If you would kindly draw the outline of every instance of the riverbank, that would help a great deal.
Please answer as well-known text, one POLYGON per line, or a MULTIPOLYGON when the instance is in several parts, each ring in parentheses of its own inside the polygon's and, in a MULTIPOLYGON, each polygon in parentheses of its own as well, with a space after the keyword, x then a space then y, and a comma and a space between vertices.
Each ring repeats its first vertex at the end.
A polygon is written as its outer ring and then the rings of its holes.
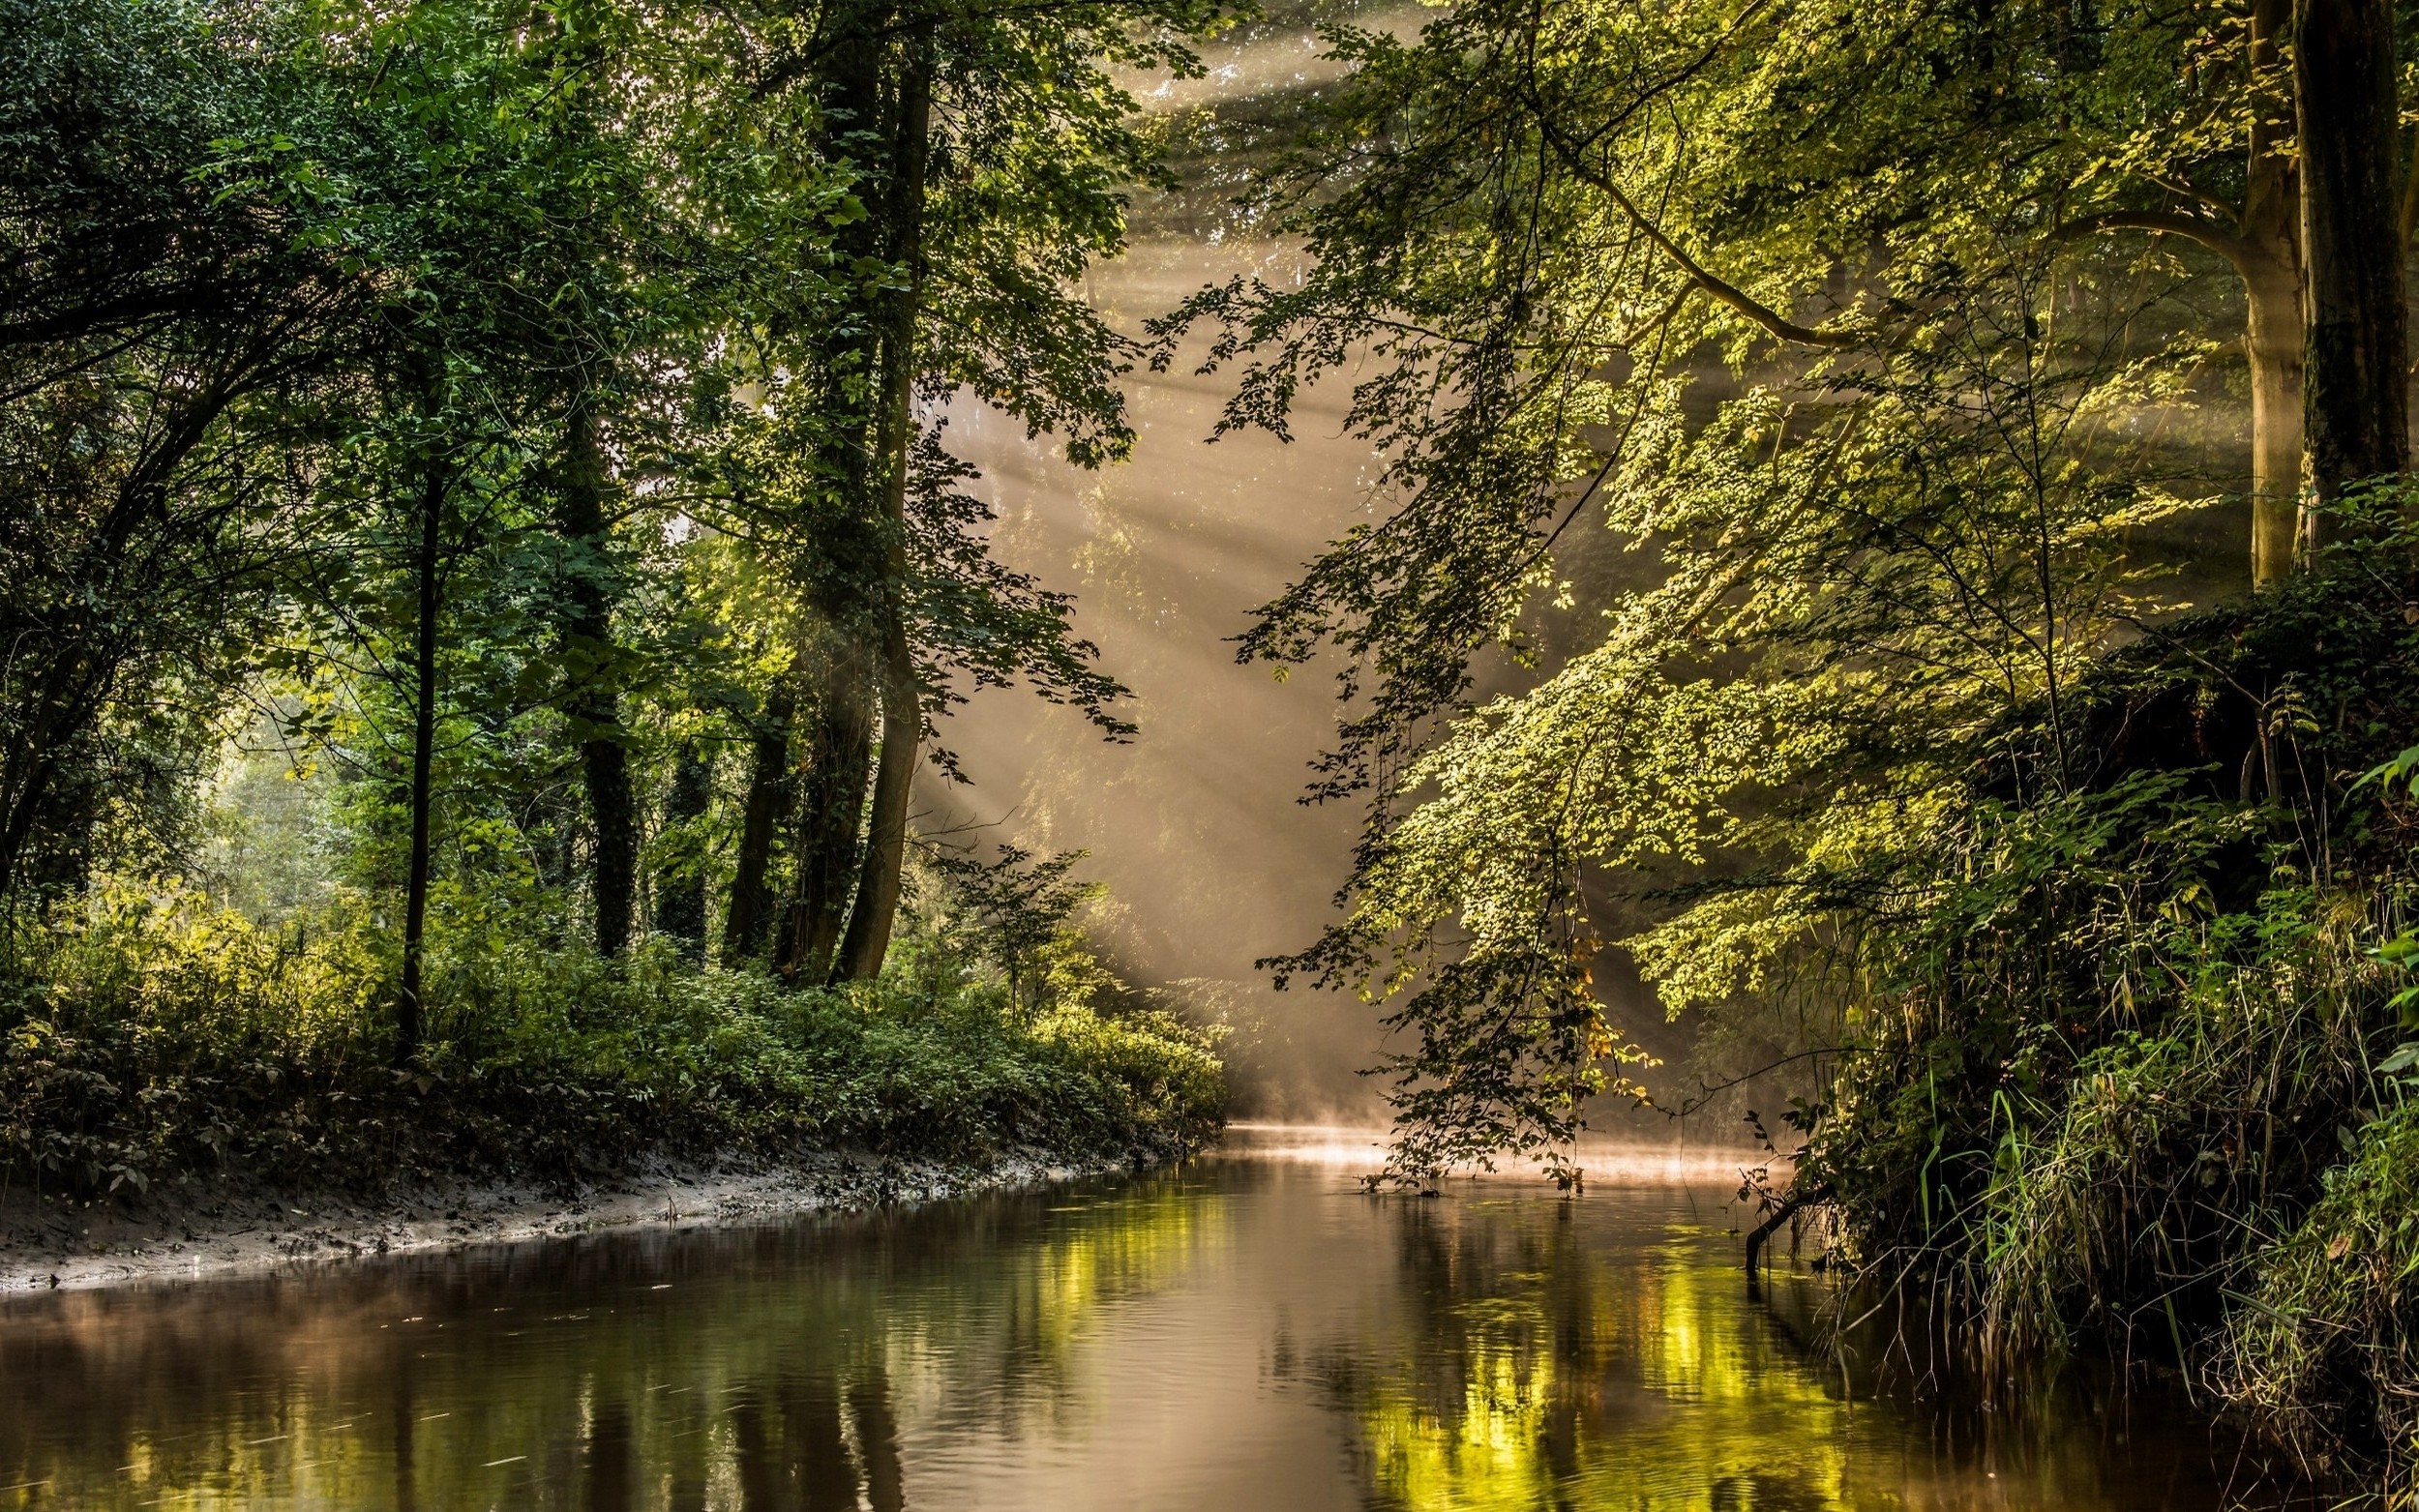
POLYGON ((34 940, 0 1006, 0 1292, 84 1287, 659 1223, 707 1222, 877 1204, 1175 1157, 1216 1137, 1225 1104, 1221 1069, 1208 1037, 1140 1004, 1060 1001, 1024 1009, 921 940, 880 982, 844 990, 791 991, 758 970, 703 971, 660 949, 607 964, 577 950, 446 958, 438 1030, 399 1071, 365 937, 325 932, 299 945, 223 911, 197 907, 86 917, 34 940))
POLYGON ((1108 1169, 1110 1161, 1064 1162, 1035 1151, 986 1161, 890 1158, 831 1152, 780 1163, 735 1153, 708 1161, 667 1157, 642 1162, 619 1177, 570 1187, 523 1181, 435 1180, 374 1199, 339 1191, 280 1190, 254 1182, 198 1183, 132 1199, 36 1199, 20 1192, 0 1201, 0 1296, 329 1265, 380 1255, 438 1251, 644 1227, 675 1230, 768 1219, 810 1212, 857 1210, 1059 1181, 1108 1169))
POLYGON ((99 913, 36 938, 0 1003, 0 1289, 99 1284, 161 1274, 659 1221, 662 1214, 756 1214, 872 1203, 1063 1166, 1096 1168, 1168 1159, 1216 1137, 1225 1103, 1221 1068, 1208 1037, 1145 1005, 1066 1000, 1020 1009, 952 956, 920 941, 879 982, 843 990, 791 991, 758 970, 703 971, 661 949, 608 963, 575 950, 447 957, 433 1037, 399 1070, 365 936, 324 933, 299 945, 221 910, 99 913))

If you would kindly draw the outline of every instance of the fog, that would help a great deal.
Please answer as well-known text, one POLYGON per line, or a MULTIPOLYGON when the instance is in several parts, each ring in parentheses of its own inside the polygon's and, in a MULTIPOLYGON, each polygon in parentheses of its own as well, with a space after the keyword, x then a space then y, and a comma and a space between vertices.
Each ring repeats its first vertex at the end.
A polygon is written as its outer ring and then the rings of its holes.
MULTIPOLYGON (((1352 1117, 1374 1112, 1372 1089, 1356 1072, 1376 1057, 1375 1011, 1341 994, 1273 992, 1255 960, 1306 945, 1332 915, 1330 899, 1345 875, 1358 810, 1300 805, 1307 765, 1334 731, 1332 682, 1315 667, 1280 682, 1266 666, 1238 666, 1232 639, 1309 557, 1360 515, 1371 462, 1366 445, 1341 433, 1342 383, 1306 395, 1291 445, 1255 432, 1210 442, 1228 380, 1192 373, 1198 354, 1163 374, 1135 373, 1127 388, 1138 443, 1130 462, 1090 474, 1064 461, 1052 442, 972 403, 949 415, 950 447, 984 471, 979 488, 999 511, 994 543, 1003 560, 1078 598, 1078 630, 1102 647, 1104 666, 1134 691, 1128 713, 1143 728, 1132 744, 1108 744, 1077 715, 1016 690, 979 693, 949 721, 941 738, 962 756, 969 785, 929 781, 919 800, 923 827, 1055 850, 1090 848, 1085 875, 1111 889, 1094 930, 1136 984, 1167 989, 1192 1011, 1230 1023, 1239 1111, 1264 1116, 1352 1117)), ((1088 293, 1096 307, 1129 328, 1205 283, 1243 272, 1284 278, 1293 253, 1268 243, 1150 239, 1093 275, 1088 293)))
MULTIPOLYGON (((1054 444, 970 401, 948 414, 950 448, 984 471, 978 487, 1000 512, 994 542, 1001 559, 1076 597, 1078 632, 1102 646, 1104 667, 1133 689, 1134 743, 1108 745, 1078 717, 1019 691, 979 692, 948 722, 941 738, 964 758, 965 786, 926 772, 918 823, 972 843, 1006 839, 1038 850, 1090 849, 1084 875, 1111 889, 1094 934, 1129 978, 1235 1031, 1227 1051, 1241 1116, 1361 1122, 1381 1114, 1376 1083, 1359 1074, 1381 1057, 1380 1010, 1341 994, 1274 990, 1255 961, 1304 947, 1332 920, 1359 806, 1302 806, 1308 762, 1329 742, 1337 723, 1330 669, 1312 666, 1280 682, 1267 666, 1238 666, 1233 638, 1326 543, 1365 515, 1374 463, 1367 445, 1342 433, 1350 372, 1299 395, 1291 444, 1255 431, 1209 441, 1233 376, 1195 373, 1205 342, 1195 341, 1165 373, 1132 373, 1125 387, 1139 443, 1129 462, 1091 474, 1066 463, 1054 444)), ((1310 0, 1282 7, 1204 52, 1209 74, 1196 81, 1126 80, 1148 108, 1172 115, 1183 192, 1143 203, 1131 252, 1093 271, 1084 291, 1095 308, 1129 332, 1203 286, 1242 273, 1287 282, 1300 253, 1238 232, 1225 194, 1286 133, 1295 103, 1337 75, 1310 30, 1313 18, 1338 16, 1408 38, 1428 15, 1423 10, 1310 0)), ((1581 527, 1555 553, 1578 611, 1537 611, 1530 628, 1549 668, 1588 639, 1595 610, 1655 572, 1655 554, 1581 527)), ((2136 543, 2176 567, 2187 597, 2205 600, 2239 588, 2240 507, 2193 516, 2136 543)), ((1693 1023, 1669 1024, 1635 977, 1610 960, 1603 985, 1616 1025, 1668 1063, 1657 1080, 1677 1092, 1696 1081, 1693 1023)), ((2225 480, 2241 469, 2240 403, 2221 397, 2206 415, 2143 414, 2225 480)), ((1503 692, 1535 676, 1489 664, 1478 668, 1480 693, 1503 692)), ((1714 367, 1697 373, 1705 401, 1730 392, 1736 378, 1714 367)), ((1677 1135, 1652 1115, 1628 1127, 1639 1136, 1677 1135)))
MULTIPOLYGON (((1254 430, 1210 441, 1234 373, 1201 374, 1206 330, 1162 372, 1135 371, 1124 385, 1138 445, 1127 463, 1090 473, 1066 462, 1054 443, 971 400, 950 408, 948 447, 984 473, 975 488, 999 512, 993 544, 1001 560, 1076 598, 1077 632, 1102 647, 1104 667, 1134 692, 1125 713, 1142 726, 1131 745, 1110 745, 1077 716, 1016 689, 977 692, 941 732, 971 781, 954 785, 928 768, 918 794, 919 827, 964 845, 1006 840, 1035 850, 1089 849, 1082 875, 1111 890, 1092 926, 1095 937, 1134 984, 1161 991, 1185 1013, 1231 1028, 1226 1050, 1238 1116, 1361 1124, 1383 1120, 1378 1082, 1361 1074, 1383 1055, 1382 1008, 1299 985, 1280 994, 1257 961, 1306 947, 1332 921, 1361 807, 1302 804, 1310 763, 1336 732, 1333 666, 1311 665, 1281 680, 1268 665, 1239 666, 1233 637, 1329 542, 1368 513, 1376 463, 1367 443, 1343 433, 1350 371, 1298 395, 1290 443, 1254 430)), ((1299 101, 1339 74, 1311 27, 1331 18, 1410 39, 1432 14, 1420 7, 1299 0, 1205 48, 1206 77, 1125 79, 1147 109, 1171 115, 1180 192, 1141 201, 1129 253, 1093 269, 1082 292, 1095 309, 1129 333, 1203 287, 1241 274, 1281 284, 1297 277, 1299 250, 1242 233, 1230 197, 1247 168, 1283 141, 1299 101)), ((1595 532, 1577 531, 1556 557, 1594 605, 1649 564, 1595 532)), ((1620 1024, 1663 1055, 1686 1055, 1687 1030, 1669 1027, 1634 980, 1610 987, 1620 1024)), ((1504 691, 1532 677, 1490 663, 1478 668, 1480 693, 1504 691)), ((1535 626, 1549 662, 1568 653, 1573 626, 1535 626)), ((1635 1132, 1658 1139, 1670 1132, 1652 1116, 1635 1132)))

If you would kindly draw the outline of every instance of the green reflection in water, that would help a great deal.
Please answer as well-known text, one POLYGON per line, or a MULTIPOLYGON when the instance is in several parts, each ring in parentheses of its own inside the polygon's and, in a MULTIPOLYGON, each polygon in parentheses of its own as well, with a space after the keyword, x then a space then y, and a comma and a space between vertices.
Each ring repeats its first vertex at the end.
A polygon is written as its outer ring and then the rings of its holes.
POLYGON ((1770 1512, 1962 1508, 2079 1512, 2206 1512, 2222 1504, 2232 1458, 2192 1418, 2160 1416, 2155 1392, 2122 1413, 2086 1398, 2008 1421, 1842 1383, 1836 1359, 1802 1349, 1814 1284, 1779 1285, 1772 1308, 1747 1299, 1720 1205, 1669 1188, 1593 1192, 1573 1203, 1505 1182, 1424 1201, 1359 1197, 1341 1169, 1259 1159, 900 1213, 729 1231, 629 1233, 499 1252, 370 1263, 276 1280, 43 1297, 0 1308, 0 1508, 457 1509, 950 1512, 1770 1512))
MULTIPOLYGON (((1657 1234, 1624 1234, 1604 1214, 1624 1199, 1613 1193, 1580 1201, 1394 1202, 1403 1308, 1378 1342, 1335 1340, 1313 1363, 1323 1396, 1351 1421, 1372 1505, 1400 1512, 1530 1512, 1534 1509, 1702 1509, 1706 1512, 1867 1512, 1910 1508, 2190 1508, 2285 1503, 2162 1392, 2151 1388, 2127 1403, 2061 1387, 2015 1422, 1946 1404, 1921 1408, 1900 1385, 1895 1397, 1843 1354, 1806 1349, 1823 1295, 1810 1278, 1783 1278, 1769 1309, 1749 1299, 1719 1226, 1674 1217, 1657 1234)), ((1882 1341, 1868 1328, 1855 1341, 1872 1355, 1882 1341)))
POLYGON ((903 1385, 925 1413, 955 1401, 977 1404, 994 1431, 1011 1436, 1060 1423, 1071 1399, 1065 1373, 1105 1307, 1156 1289, 1220 1241, 1222 1207, 1174 1179, 1129 1185, 1113 1203, 1030 1198, 780 1230, 526 1249, 490 1260, 330 1272, 305 1284, 229 1283, 178 1292, 105 1291, 47 1298, 0 1319, 0 1507, 382 1508, 399 1512, 475 1507, 897 1509, 908 1505, 899 1434, 903 1385))

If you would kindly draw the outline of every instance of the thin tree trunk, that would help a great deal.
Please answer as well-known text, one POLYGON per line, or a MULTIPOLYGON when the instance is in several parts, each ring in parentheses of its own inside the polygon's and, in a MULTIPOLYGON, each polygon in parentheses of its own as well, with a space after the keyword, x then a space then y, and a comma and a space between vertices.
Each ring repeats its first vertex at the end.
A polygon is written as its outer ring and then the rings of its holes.
POLYGON ((610 531, 604 513, 609 482, 593 399, 584 394, 574 402, 568 417, 558 481, 559 525, 574 558, 566 588, 567 613, 562 633, 573 667, 568 712, 583 729, 580 752, 593 839, 591 876, 595 947, 601 955, 613 958, 627 949, 635 908, 640 838, 637 810, 611 661, 612 613, 614 596, 610 531))
POLYGON ((654 884, 656 932, 674 942, 683 960, 702 963, 706 931, 705 889, 702 859, 695 845, 695 825, 709 813, 712 780, 711 765, 697 741, 684 741, 677 753, 664 809, 665 828, 683 831, 670 864, 658 869, 654 884))
POLYGON ((867 784, 872 756, 873 712, 869 697, 870 673, 859 642, 844 635, 831 636, 816 715, 807 791, 801 814, 795 888, 779 964, 786 981, 812 985, 825 981, 847 919, 851 890, 857 881, 867 784))
MULTIPOLYGON (((2252 567, 2255 589, 2280 582, 2293 571, 2300 529, 2303 442, 2302 298, 2299 249, 2299 189, 2290 139, 2279 140, 2271 110, 2255 100, 2252 114, 2244 199, 2239 222, 2243 254, 2237 261, 2247 296, 2246 350, 2252 397, 2253 495, 2252 567)), ((2292 0, 2254 0, 2250 16, 2250 62, 2255 77, 2269 74, 2278 66, 2280 39, 2290 23, 2292 0)))
POLYGON ((907 820, 923 720, 906 622, 907 573, 905 505, 914 426, 911 406, 915 375, 915 335, 922 283, 922 229, 929 152, 932 34, 928 21, 910 35, 900 87, 900 117, 889 220, 895 239, 892 259, 907 275, 893 301, 884 342, 882 433, 886 584, 881 675, 882 721, 881 762, 875 782, 864 862, 837 970, 850 981, 878 978, 884 961, 900 894, 907 820))
MULTIPOLYGON (((2305 279, 2305 412, 2313 489, 2321 504, 2338 503, 2355 482, 2405 471, 2408 457, 2405 315, 2402 250, 2397 218, 2398 106, 2393 7, 2388 0, 2300 0, 2292 63, 2301 168, 2301 234, 2305 279)), ((2312 531, 2314 541, 2328 528, 2322 514, 2312 531)))
POLYGON ((794 712, 794 676, 786 673, 767 695, 752 740, 749 781, 743 803, 741 830, 726 917, 720 960, 724 967, 733 967, 762 954, 769 928, 769 898, 766 883, 772 844, 790 786, 790 744, 794 712))
POLYGON ((427 902, 431 869, 433 751, 437 696, 437 654, 440 586, 441 518, 447 485, 441 464, 425 461, 418 506, 420 533, 417 557, 417 620, 415 634, 415 694, 412 767, 408 796, 410 830, 397 1043, 397 1061, 407 1064, 415 1057, 422 1041, 426 1017, 423 985, 427 902))
POLYGON ((2252 567, 2255 587, 2266 587, 2285 578, 2293 569, 2299 533, 2303 451, 2302 315, 2299 282, 2289 271, 2280 270, 2274 278, 2246 280, 2249 304, 2246 343, 2252 398, 2253 496, 2252 567))
POLYGON ((907 818, 920 740, 922 712, 904 632, 894 631, 884 649, 881 758, 876 777, 863 865, 837 972, 847 980, 867 981, 878 977, 884 962, 902 884, 907 818))

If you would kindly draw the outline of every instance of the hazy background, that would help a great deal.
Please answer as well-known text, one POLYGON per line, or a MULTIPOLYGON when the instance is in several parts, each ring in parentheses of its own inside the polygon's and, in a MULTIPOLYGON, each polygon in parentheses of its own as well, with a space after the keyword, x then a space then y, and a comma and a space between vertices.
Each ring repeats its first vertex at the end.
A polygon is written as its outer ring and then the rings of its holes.
MULTIPOLYGON (((1137 985, 1171 988, 1193 1011, 1225 1019, 1238 1029, 1230 1050, 1245 1114, 1303 1117, 1373 1112, 1369 1086, 1354 1073, 1376 1056, 1375 1012, 1344 996, 1272 991, 1254 960, 1305 945, 1330 916, 1330 900, 1346 872, 1357 811, 1298 804, 1310 761, 1334 730, 1332 684, 1315 667, 1280 683, 1267 667, 1239 667, 1231 639, 1301 565, 1360 514, 1368 450, 1340 431, 1341 384, 1310 394, 1290 446, 1256 432, 1207 443, 1227 387, 1180 362, 1167 375, 1136 374, 1127 385, 1139 443, 1130 463, 1091 474, 1066 463, 1047 438, 1028 441, 1018 425, 970 403, 950 417, 952 449, 983 469, 982 489, 1000 511, 995 542, 1001 558, 1078 597, 1080 632, 1102 646, 1106 667, 1130 687, 1141 734, 1131 745, 1105 744, 1077 715, 1017 692, 981 693, 960 711, 942 736, 963 757, 971 786, 929 781, 921 799, 925 828, 998 824, 965 839, 1009 838, 1036 849, 1091 849, 1084 874, 1112 890, 1098 934, 1137 985)), ((1091 279, 1091 301, 1123 324, 1137 325, 1206 282, 1246 271, 1283 278, 1291 253, 1269 245, 1153 238, 1091 279)))
MULTIPOLYGON (((949 417, 950 448, 984 471, 977 488, 1000 511, 995 542, 1002 559, 1077 597, 1079 632, 1102 646, 1104 666, 1132 689, 1138 740, 1108 746, 1079 719, 1019 691, 978 693, 942 731, 972 783, 952 786, 927 771, 918 823, 1045 850, 1090 849, 1083 874, 1112 890, 1095 933, 1129 978, 1236 1030, 1228 1048, 1240 1116, 1356 1121, 1382 1116, 1375 1083, 1358 1074, 1382 1053, 1377 1009, 1338 994, 1273 991, 1255 960, 1302 948, 1332 919, 1359 808, 1301 806, 1307 762, 1330 740, 1336 721, 1331 668, 1304 667, 1281 684, 1266 666, 1237 666, 1232 639, 1320 548, 1365 514, 1374 463, 1366 444, 1342 433, 1350 373, 1300 396, 1291 445, 1255 431, 1208 442, 1233 379, 1194 373, 1207 341, 1195 341, 1165 373, 1135 372, 1125 384, 1139 443, 1129 463, 1089 474, 977 403, 959 404, 949 417)), ((1203 286, 1241 274, 1292 282, 1299 252, 1239 231, 1231 195, 1286 134, 1288 120, 1340 71, 1321 58, 1314 25, 1335 18, 1410 37, 1429 14, 1423 8, 1282 0, 1266 17, 1205 51, 1208 78, 1129 82, 1169 126, 1183 191, 1138 201, 1130 254, 1093 271, 1085 292, 1094 306, 1129 332, 1203 286)), ((1538 612, 1533 628, 1547 669, 1591 640, 1598 608, 1653 574, 1655 558, 1581 522, 1555 552, 1574 607, 1538 612)), ((2246 404, 2220 377, 2202 405, 2137 414, 2208 478, 2206 492, 2239 489, 2248 468, 2246 404)), ((2135 545, 2180 570, 2194 599, 2241 591, 2248 511, 2237 501, 2197 513, 2135 545)), ((1650 994, 1608 957, 1600 982, 1617 1024, 1669 1063, 1654 1080, 1675 1089, 1733 1066, 1692 1066, 1695 1024, 1667 1024, 1650 994)), ((1697 373, 1701 404, 1736 391, 1736 377, 1712 368, 1697 373)), ((1482 695, 1537 676, 1481 667, 1482 695)), ((1624 1123, 1636 1135, 1678 1133, 1652 1114, 1624 1123)))

